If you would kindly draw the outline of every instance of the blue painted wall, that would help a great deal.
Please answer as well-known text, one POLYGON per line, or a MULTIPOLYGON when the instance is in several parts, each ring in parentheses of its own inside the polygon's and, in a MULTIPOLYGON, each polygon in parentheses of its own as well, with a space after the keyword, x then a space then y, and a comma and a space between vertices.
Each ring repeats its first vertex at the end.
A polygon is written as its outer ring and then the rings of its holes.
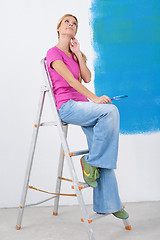
POLYGON ((90 24, 93 30, 93 37, 92 44, 96 54, 96 57, 94 61, 95 77, 95 91, 98 96, 107 95, 110 97, 117 95, 125 94, 129 96, 128 98, 118 101, 114 101, 114 104, 119 108, 121 121, 120 124, 120 133, 127 134, 146 133, 155 132, 160 130, 160 0, 92 0, 92 4, 90 10, 91 15, 90 24))

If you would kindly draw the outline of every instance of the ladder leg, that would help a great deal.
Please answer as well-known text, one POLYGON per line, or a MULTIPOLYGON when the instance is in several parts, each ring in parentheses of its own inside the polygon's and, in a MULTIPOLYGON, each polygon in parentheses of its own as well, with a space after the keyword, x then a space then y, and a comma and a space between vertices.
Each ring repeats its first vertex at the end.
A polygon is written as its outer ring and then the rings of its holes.
MULTIPOLYGON (((68 144, 66 140, 65 133, 62 124, 61 120, 56 110, 55 103, 54 95, 52 91, 49 91, 49 96, 51 101, 51 105, 57 121, 57 125, 62 146, 66 157, 70 172, 74 187, 80 207, 80 208, 82 212, 82 216, 84 220, 84 222, 86 226, 87 232, 90 240, 95 240, 94 236, 93 231, 88 221, 89 216, 86 208, 85 205, 82 194, 78 187, 78 181, 77 177, 73 163, 72 159, 69 155, 69 148, 68 144)), ((44 76, 46 80, 46 84, 49 90, 50 87, 46 76, 44 73, 44 76)), ((42 64, 44 64, 43 62, 42 60, 42 64)))
POLYGON ((25 177, 24 184, 23 188, 22 193, 20 204, 17 221, 17 225, 16 226, 17 230, 21 229, 21 226, 24 209, 25 205, 28 188, 31 171, 33 160, 36 144, 38 135, 40 122, 43 108, 46 91, 43 88, 41 91, 40 98, 38 106, 37 116, 36 117, 36 121, 33 133, 33 135, 30 148, 30 152, 29 154, 27 167, 25 177))
POLYGON ((129 219, 123 219, 123 223, 124 223, 126 231, 127 230, 131 230, 132 228, 130 224, 129 219))
MULTIPOLYGON (((58 172, 57 177, 56 188, 55 192, 58 193, 60 193, 61 186, 61 182, 62 180, 60 179, 62 176, 63 171, 64 159, 63 153, 64 151, 61 143, 60 153, 59 160, 58 172)), ((58 211, 59 201, 60 196, 59 195, 55 198, 54 202, 53 215, 58 215, 58 211)), ((68 125, 67 125, 63 127, 64 129, 65 137, 67 137, 68 125)))
MULTIPOLYGON (((61 138, 64 151, 65 155, 68 163, 70 172, 74 187, 77 197, 78 202, 80 207, 80 209, 82 213, 82 217, 83 217, 86 228, 88 234, 89 240, 95 240, 93 231, 91 227, 91 224, 88 222, 89 216, 84 200, 82 194, 81 190, 79 190, 78 185, 78 180, 76 172, 74 166, 73 162, 72 157, 69 156, 69 147, 67 141, 65 137, 63 137, 61 138)), ((61 132, 60 128, 59 129, 61 132)))
POLYGON ((88 235, 89 240, 95 240, 94 234, 92 228, 91 229, 91 224, 88 222, 89 216, 84 200, 82 194, 81 190, 79 190, 78 185, 78 181, 75 169, 73 163, 72 158, 70 157, 68 157, 69 167, 70 167, 72 179, 75 191, 76 191, 77 199, 79 203, 80 209, 82 213, 82 215, 86 228, 88 235))
POLYGON ((73 161, 71 156, 70 158, 69 151, 70 153, 69 148, 65 134, 63 127, 58 115, 55 117, 57 117, 58 127, 59 135, 60 133, 61 142, 66 158, 69 168, 74 187, 80 207, 86 228, 88 234, 89 240, 95 240, 92 228, 88 221, 89 217, 84 201, 82 194, 78 187, 78 180, 74 166, 73 161))
MULTIPOLYGON (((131 230, 132 228, 129 221, 129 217, 128 219, 122 219, 123 222, 126 230, 131 230)), ((123 208, 125 208, 125 205, 121 204, 123 205, 123 208)))

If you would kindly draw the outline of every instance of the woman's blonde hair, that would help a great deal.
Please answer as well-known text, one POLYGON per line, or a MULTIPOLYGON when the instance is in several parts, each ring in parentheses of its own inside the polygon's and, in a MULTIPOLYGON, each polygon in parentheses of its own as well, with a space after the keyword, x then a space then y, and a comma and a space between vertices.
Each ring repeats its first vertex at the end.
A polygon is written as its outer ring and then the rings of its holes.
MULTIPOLYGON (((66 14, 60 18, 58 22, 57 26, 58 40, 60 36, 59 37, 59 33, 58 29, 60 26, 64 18, 69 17, 67 16, 71 16, 75 18, 77 25, 76 33, 77 33, 78 27, 78 21, 76 17, 71 14, 66 14)), ((86 54, 84 54, 81 52, 83 58, 84 58, 86 64, 87 59, 85 55, 86 54)), ((73 53, 74 58, 78 63, 78 59, 77 56, 73 53)), ((71 49, 70 50, 72 53, 71 49)))

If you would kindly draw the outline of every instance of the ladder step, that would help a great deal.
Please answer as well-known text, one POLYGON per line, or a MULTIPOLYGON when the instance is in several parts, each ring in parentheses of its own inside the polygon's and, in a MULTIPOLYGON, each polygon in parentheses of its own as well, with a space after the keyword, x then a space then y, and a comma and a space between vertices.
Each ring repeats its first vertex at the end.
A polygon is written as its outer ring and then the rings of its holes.
MULTIPOLYGON (((108 215, 110 215, 110 213, 108 214, 101 214, 95 213, 91 215, 90 214, 88 221, 88 223, 92 223, 92 222, 97 220, 108 215)), ((84 222, 84 220, 82 217, 81 221, 84 222)))
MULTIPOLYGON (((103 214, 95 213, 91 215, 90 214, 88 221, 88 223, 92 223, 92 222, 97 220, 108 215, 112 214, 113 213, 103 214)), ((128 230, 132 230, 132 228, 128 219, 122 219, 125 226, 125 229, 128 230)), ((81 221, 84 222, 84 220, 82 217, 81 221)))
MULTIPOLYGON (((76 156, 89 153, 89 151, 87 150, 84 150, 80 151, 76 151, 69 153, 69 156, 76 156)), ((65 153, 63 153, 63 156, 65 156, 65 153)))
MULTIPOLYGON (((80 183, 78 186, 79 190, 80 190, 90 187, 87 183, 80 183)), ((72 189, 74 189, 74 186, 72 184, 72 189)))
POLYGON ((40 126, 53 126, 51 125, 57 126, 57 122, 55 121, 51 122, 44 122, 40 123, 40 126))
MULTIPOLYGON (((79 190, 80 190, 90 187, 87 183, 83 182, 80 182, 79 180, 78 185, 79 190)), ((72 180, 67 178, 59 177, 58 176, 59 179, 67 181, 72 182, 72 180)), ((74 187, 72 184, 72 189, 74 189, 74 187)))
MULTIPOLYGON (((53 122, 44 122, 40 123, 40 126, 57 126, 57 122, 55 121, 51 121, 53 122)), ((67 125, 67 123, 63 123, 62 121, 62 125, 65 126, 67 125)), ((35 124, 35 127, 37 127, 37 124, 35 124)))

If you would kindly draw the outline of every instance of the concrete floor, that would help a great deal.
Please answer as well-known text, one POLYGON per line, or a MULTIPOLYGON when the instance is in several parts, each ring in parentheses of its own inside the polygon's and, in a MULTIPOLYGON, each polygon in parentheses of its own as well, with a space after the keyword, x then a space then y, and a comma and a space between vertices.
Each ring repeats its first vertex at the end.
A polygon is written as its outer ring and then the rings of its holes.
MULTIPOLYGON (((15 228, 18 210, 17 208, 4 209, 0 209, 0 240, 68 240, 83 240, 88 240, 88 237, 84 223, 80 221, 81 217, 80 210, 78 206, 61 206, 59 209, 59 215, 55 217, 52 214, 52 207, 34 207, 26 208, 24 212, 22 228, 20 231, 15 228)), ((132 226, 132 230, 130 231, 125 230, 122 220, 120 220, 111 215, 104 217, 92 223, 91 224, 96 240, 139 240, 160 240, 160 202, 142 202, 140 203, 125 203, 126 209, 130 215, 130 222, 132 226)), ((89 210, 93 209, 91 205, 87 206, 89 210)))

